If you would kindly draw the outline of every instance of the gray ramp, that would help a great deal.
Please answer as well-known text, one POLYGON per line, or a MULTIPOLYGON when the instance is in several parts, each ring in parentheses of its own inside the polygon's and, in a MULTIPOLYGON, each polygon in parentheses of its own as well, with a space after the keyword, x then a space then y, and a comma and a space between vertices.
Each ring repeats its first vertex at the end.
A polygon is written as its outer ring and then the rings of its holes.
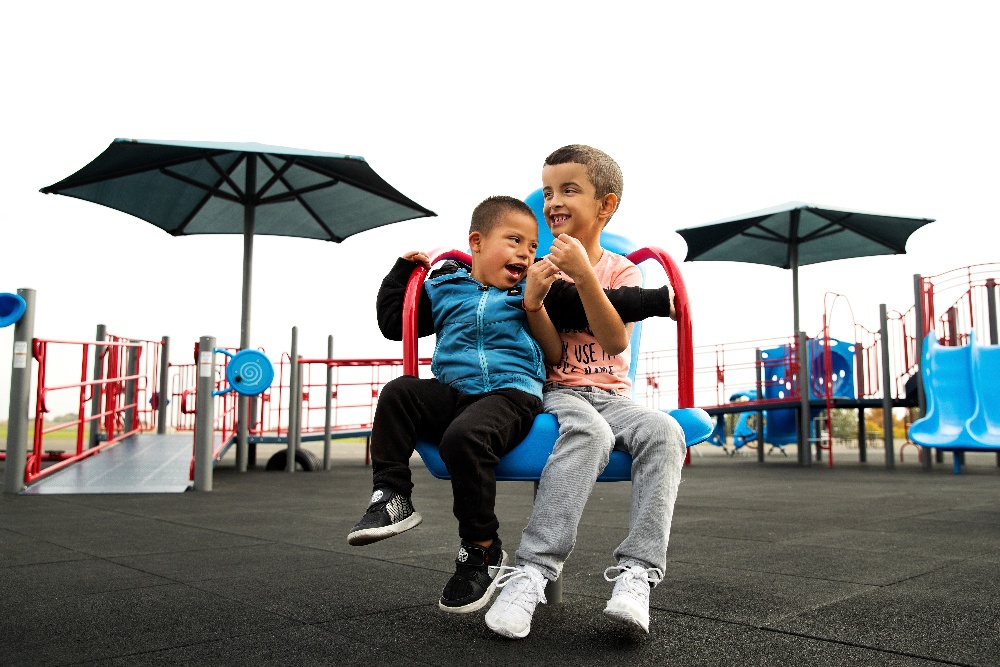
POLYGON ((192 434, 170 435, 151 435, 145 434, 121 443, 59 471, 27 488, 23 494, 97 494, 120 493, 177 493, 186 491, 192 484, 189 478, 193 447, 192 434))

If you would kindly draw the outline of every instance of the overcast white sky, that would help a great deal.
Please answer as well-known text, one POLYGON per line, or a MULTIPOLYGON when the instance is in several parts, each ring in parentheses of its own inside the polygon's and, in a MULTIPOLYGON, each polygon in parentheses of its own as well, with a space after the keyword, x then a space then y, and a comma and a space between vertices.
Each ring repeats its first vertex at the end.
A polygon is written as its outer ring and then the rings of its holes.
MULTIPOLYGON (((300 239, 256 237, 252 341, 277 359, 297 325, 303 355, 325 356, 327 334, 335 335, 336 357, 398 356, 400 347, 381 339, 375 324, 374 297, 380 280, 396 256, 409 249, 464 245, 469 214, 476 203, 494 193, 525 197, 539 186, 541 161, 554 147, 577 142, 597 146, 617 158, 625 174, 625 196, 610 229, 683 258, 687 247, 674 230, 794 200, 938 220, 911 236, 907 255, 849 260, 805 267, 799 272, 803 328, 812 333, 821 328, 824 292, 847 294, 858 322, 877 329, 879 302, 903 311, 913 303, 912 274, 932 275, 969 264, 1000 261, 996 191, 1000 178, 997 11, 989 2, 631 2, 370 3, 150 2, 20 3, 4 8, 0 29, 4 108, 0 290, 37 289, 36 337, 89 340, 100 322, 119 335, 151 339, 171 335, 175 359, 185 361, 198 335, 216 335, 221 346, 239 344, 241 237, 172 237, 147 223, 103 207, 37 191, 86 165, 116 137, 257 142, 364 156, 385 179, 440 217, 399 223, 334 244, 300 239)), ((785 335, 792 329, 790 272, 734 262, 682 265, 693 304, 696 345, 785 335)), ((13 328, 0 329, 0 401, 5 419, 13 328)), ((643 347, 662 349, 675 345, 667 329, 643 347)))

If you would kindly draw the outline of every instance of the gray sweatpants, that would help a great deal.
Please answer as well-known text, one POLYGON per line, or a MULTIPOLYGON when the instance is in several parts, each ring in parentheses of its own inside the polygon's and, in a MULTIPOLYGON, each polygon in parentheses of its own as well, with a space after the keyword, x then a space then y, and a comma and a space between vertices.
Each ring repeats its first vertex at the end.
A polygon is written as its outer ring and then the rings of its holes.
POLYGON ((617 564, 630 562, 649 568, 665 569, 668 538, 686 449, 684 434, 678 423, 666 413, 637 404, 630 399, 595 387, 573 388, 547 388, 544 394, 544 410, 555 415, 559 423, 559 435, 553 451, 544 468, 530 519, 523 532, 515 562, 536 566, 550 581, 558 578, 564 563, 575 545, 579 521, 597 478, 607 464, 612 448, 623 449, 632 456, 632 491, 628 535, 613 553, 617 564))

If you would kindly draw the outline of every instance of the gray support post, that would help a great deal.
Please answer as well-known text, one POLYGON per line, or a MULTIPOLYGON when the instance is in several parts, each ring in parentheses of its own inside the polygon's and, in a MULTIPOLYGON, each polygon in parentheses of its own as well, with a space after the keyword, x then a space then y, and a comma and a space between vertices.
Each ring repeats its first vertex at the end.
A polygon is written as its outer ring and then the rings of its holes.
POLYGON ((296 406, 297 416, 296 429, 294 435, 294 447, 291 453, 295 454, 301 448, 302 438, 302 418, 304 373, 301 364, 302 355, 298 355, 298 359, 300 363, 296 381, 296 406))
POLYGON ((248 467, 248 438, 250 414, 250 397, 238 394, 237 397, 237 418, 236 441, 236 465, 237 471, 242 473, 247 471, 248 467))
POLYGON ((957 307, 952 306, 948 311, 948 326, 947 328, 949 345, 955 346, 959 346, 959 336, 957 323, 958 313, 957 307))
MULTIPOLYGON (((763 463, 765 459, 764 427, 763 420, 763 411, 758 409, 756 413, 757 459, 759 463, 763 463)), ((764 396, 763 391, 763 361, 761 348, 756 348, 756 396, 758 401, 762 400, 764 396)))
POLYGON ((811 414, 810 401, 811 395, 808 350, 808 339, 805 332, 799 331, 796 336, 799 353, 799 368, 797 380, 800 396, 798 432, 798 459, 799 465, 810 466, 812 462, 810 437, 811 427, 811 414))
POLYGON ((990 278, 986 279, 987 298, 990 340, 989 345, 998 345, 998 340, 997 298, 996 291, 996 283, 994 278, 990 278))
MULTIPOLYGON (((93 448, 99 445, 101 425, 104 419, 98 417, 102 410, 103 384, 99 384, 103 377, 105 345, 99 345, 94 346, 93 377, 91 407, 91 419, 89 427, 89 435, 88 448, 93 448)), ((95 340, 105 342, 107 334, 106 325, 99 324, 96 331, 95 340)))
MULTIPOLYGON (((859 462, 865 463, 867 459, 867 450, 865 415, 865 408, 859 405, 858 412, 858 434, 859 462)), ((855 348, 857 396, 859 400, 864 398, 864 360, 861 342, 855 342, 855 348)))
POLYGON ((914 274, 915 312, 916 357, 918 361, 917 377, 919 417, 926 416, 926 400, 924 391, 922 374, 920 370, 922 362, 922 352, 924 340, 928 332, 924 330, 924 307, 922 287, 922 276, 914 274))
MULTIPOLYGON (((921 274, 914 274, 915 317, 916 354, 917 362, 917 381, 918 417, 926 416, 926 397, 924 392, 922 371, 924 339, 928 333, 924 328, 924 305, 922 285, 923 281, 921 274)), ((928 470, 932 467, 932 448, 926 447, 921 447, 921 458, 923 467, 928 470)))
POLYGON ((169 393, 169 336, 162 336, 160 364, 160 369, 157 410, 157 434, 161 435, 166 434, 167 430, 168 412, 167 408, 169 393))
POLYGON ((17 494, 24 488, 24 479, 26 466, 32 363, 33 331, 35 304, 35 290, 28 288, 19 288, 16 293, 25 301, 26 309, 20 319, 15 323, 10 391, 9 398, 8 429, 6 445, 6 459, 4 469, 4 493, 17 494))
POLYGON ((295 472, 296 435, 299 431, 299 425, 301 414, 299 401, 301 397, 301 392, 299 388, 299 377, 300 369, 298 361, 298 327, 292 326, 292 334, 290 355, 289 410, 287 448, 286 472, 295 472))
MULTIPOLYGON (((327 471, 331 469, 331 464, 330 457, 331 453, 332 409, 333 373, 333 367, 328 364, 326 371, 325 421, 324 424, 324 439, 323 470, 327 471)), ((327 359, 332 359, 334 342, 333 336, 329 334, 328 338, 327 355, 327 359)))
POLYGON ((214 400, 213 393, 215 386, 215 337, 203 336, 199 339, 197 368, 198 372, 196 394, 195 447, 195 468, 194 491, 212 491, 213 467, 212 457, 214 440, 214 400))
MULTIPOLYGON (((126 379, 125 386, 125 406, 123 432, 130 432, 136 429, 137 405, 137 379, 126 379)), ((125 377, 138 376, 138 361, 139 359, 138 348, 132 345, 133 341, 129 340, 126 352, 126 358, 125 377)), ((129 436, 129 440, 134 436, 129 436)))
MULTIPOLYGON (((996 293, 996 282, 994 278, 988 278, 986 281, 989 328, 990 337, 989 342, 990 345, 998 345, 998 340, 997 298, 996 293)), ((997 466, 1000 467, 1000 451, 996 455, 997 466)))
POLYGON ((886 468, 894 468, 894 454, 893 431, 891 380, 889 346, 887 309, 886 304, 880 304, 881 355, 883 395, 882 400, 885 458, 886 468))

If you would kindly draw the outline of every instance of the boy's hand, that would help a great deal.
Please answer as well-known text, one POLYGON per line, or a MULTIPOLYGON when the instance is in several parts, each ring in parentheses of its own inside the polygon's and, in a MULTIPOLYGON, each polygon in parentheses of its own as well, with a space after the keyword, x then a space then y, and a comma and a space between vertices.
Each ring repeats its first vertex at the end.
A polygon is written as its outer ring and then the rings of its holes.
POLYGON ((550 253, 547 257, 560 270, 572 279, 578 282, 594 272, 586 249, 579 240, 566 234, 560 234, 553 242, 550 253))
POLYGON ((429 270, 431 266, 428 255, 422 251, 410 251, 402 254, 402 259, 423 265, 429 270))
POLYGON ((527 278, 523 297, 525 309, 532 310, 540 309, 552 283, 559 277, 560 270, 546 257, 530 265, 527 272, 527 278))

